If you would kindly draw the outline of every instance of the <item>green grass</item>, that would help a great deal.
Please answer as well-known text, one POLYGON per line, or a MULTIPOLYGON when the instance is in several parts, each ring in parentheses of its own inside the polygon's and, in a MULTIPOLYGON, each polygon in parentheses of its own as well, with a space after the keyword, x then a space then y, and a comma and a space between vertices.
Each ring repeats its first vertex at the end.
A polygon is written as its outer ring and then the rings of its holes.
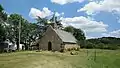
POLYGON ((87 50, 83 49, 82 49, 78 52, 80 54, 76 55, 70 55, 70 52, 63 53, 57 52, 52 52, 44 51, 40 52, 30 51, 18 52, 12 53, 8 53, 0 54, 0 68, 120 68, 120 51, 118 50, 97 50, 97 54, 96 61, 94 61, 94 51, 93 49, 89 49, 87 54, 87 50))

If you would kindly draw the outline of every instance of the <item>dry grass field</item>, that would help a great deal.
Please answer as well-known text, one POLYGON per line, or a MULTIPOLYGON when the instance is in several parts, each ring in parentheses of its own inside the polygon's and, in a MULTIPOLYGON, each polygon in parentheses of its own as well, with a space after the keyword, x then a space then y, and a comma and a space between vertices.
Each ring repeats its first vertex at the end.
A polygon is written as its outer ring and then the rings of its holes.
POLYGON ((80 49, 82 50, 78 51, 78 55, 70 55, 70 52, 60 53, 61 52, 57 52, 41 51, 43 52, 29 51, 18 52, 10 53, 6 53, 0 54, 0 68, 120 68, 120 51, 118 50, 95 50, 97 51, 96 56, 96 61, 94 61, 94 50, 92 49, 87 50, 85 49, 80 49))

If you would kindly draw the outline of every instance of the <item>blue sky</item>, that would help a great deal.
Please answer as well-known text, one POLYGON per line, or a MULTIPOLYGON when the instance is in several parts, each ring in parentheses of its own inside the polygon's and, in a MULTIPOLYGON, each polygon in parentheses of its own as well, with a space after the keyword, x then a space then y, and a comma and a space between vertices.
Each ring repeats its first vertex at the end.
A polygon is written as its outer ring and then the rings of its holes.
POLYGON ((120 37, 120 8, 119 6, 120 2, 119 0, 113 1, 115 0, 0 0, 0 4, 4 7, 5 11, 9 14, 16 13, 23 15, 24 18, 31 22, 35 22, 34 17, 31 16, 39 15, 43 15, 40 17, 46 17, 52 15, 54 11, 57 12, 57 13, 59 17, 62 21, 62 24, 65 26, 71 25, 77 28, 80 28, 84 30, 86 34, 87 38, 101 37, 106 36, 120 37), (111 4, 112 2, 112 6, 111 4), (114 6, 116 7, 113 7, 114 6))

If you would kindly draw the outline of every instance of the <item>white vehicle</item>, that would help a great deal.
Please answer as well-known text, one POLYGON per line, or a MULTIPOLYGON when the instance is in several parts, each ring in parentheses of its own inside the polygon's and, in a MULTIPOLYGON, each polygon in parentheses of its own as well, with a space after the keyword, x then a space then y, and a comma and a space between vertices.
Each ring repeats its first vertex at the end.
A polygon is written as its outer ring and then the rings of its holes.
MULTIPOLYGON (((16 44, 11 42, 8 40, 4 41, 6 42, 1 42, 0 45, 0 50, 8 52, 10 51, 14 51, 17 50, 17 45, 16 44)), ((19 50, 24 50, 24 44, 20 44, 19 46, 19 50)))

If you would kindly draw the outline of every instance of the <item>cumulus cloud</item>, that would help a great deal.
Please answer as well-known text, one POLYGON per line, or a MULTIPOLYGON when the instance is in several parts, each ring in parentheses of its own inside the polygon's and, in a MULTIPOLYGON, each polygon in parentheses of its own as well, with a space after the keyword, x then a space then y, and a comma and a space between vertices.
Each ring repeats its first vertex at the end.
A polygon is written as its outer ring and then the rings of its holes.
POLYGON ((57 12, 56 11, 55 16, 59 16, 64 15, 64 12, 60 13, 57 12))
POLYGON ((82 8, 81 7, 78 11, 77 9, 77 12, 84 11, 89 15, 97 13, 101 11, 110 12, 115 12, 120 13, 120 0, 98 0, 94 1, 96 0, 91 0, 91 1, 82 8))
MULTIPOLYGON (((39 16, 39 17, 43 18, 51 16, 53 13, 53 12, 46 7, 45 7, 41 10, 35 8, 31 8, 30 13, 29 11, 29 15, 30 17, 35 19, 36 18, 39 16)), ((55 16, 56 15, 57 16, 64 15, 64 12, 60 13, 56 12, 55 16)))
POLYGON ((61 18, 63 26, 72 26, 76 28, 80 28, 84 30, 86 32, 106 32, 107 30, 105 29, 109 26, 107 25, 102 22, 98 22, 82 16, 79 17, 67 18, 61 18))
POLYGON ((29 16, 33 18, 37 18, 38 16, 42 18, 44 18, 53 14, 53 12, 51 12, 48 8, 44 7, 42 11, 38 9, 34 8, 31 8, 30 13, 29 11, 29 16))
POLYGON ((84 11, 89 15, 93 14, 94 13, 101 11, 100 10, 101 5, 96 3, 97 2, 89 2, 91 3, 87 4, 82 8, 78 10, 77 11, 77 12, 84 11))
POLYGON ((76 2, 80 3, 84 1, 85 0, 51 0, 52 3, 54 3, 62 5, 69 3, 72 3, 76 2))
POLYGON ((106 37, 115 37, 120 38, 120 29, 118 30, 117 30, 107 33, 103 33, 102 35, 106 37))

